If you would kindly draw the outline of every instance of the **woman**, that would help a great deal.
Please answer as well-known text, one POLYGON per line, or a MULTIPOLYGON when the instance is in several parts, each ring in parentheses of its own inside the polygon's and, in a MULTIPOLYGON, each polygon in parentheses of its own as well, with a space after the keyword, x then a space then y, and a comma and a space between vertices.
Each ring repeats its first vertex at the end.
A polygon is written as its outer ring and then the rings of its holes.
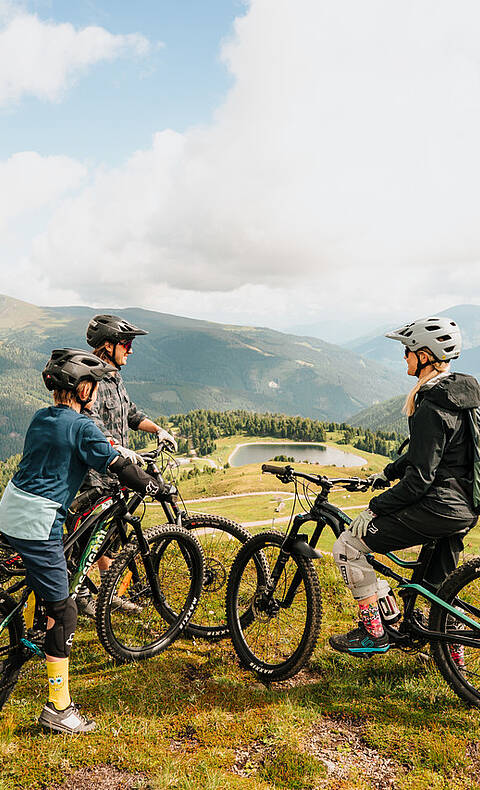
POLYGON ((21 555, 26 571, 26 581, 38 598, 44 601, 48 619, 45 643, 46 664, 49 683, 49 698, 38 720, 45 729, 65 733, 87 733, 94 729, 95 723, 81 714, 70 698, 68 665, 77 619, 77 604, 69 594, 67 568, 63 548, 63 525, 67 511, 87 470, 93 467, 98 473, 113 472, 123 484, 144 494, 147 489, 162 498, 160 486, 144 471, 119 455, 92 420, 80 412, 95 402, 99 382, 114 369, 91 353, 76 349, 58 349, 53 352, 42 374, 46 386, 53 394, 54 405, 40 410, 34 415, 26 435, 23 454, 18 470, 6 488, 0 504, 0 530, 14 550, 21 555))
POLYGON ((382 487, 399 478, 396 485, 371 500, 368 508, 351 522, 350 529, 341 535, 334 545, 333 554, 343 578, 359 604, 360 627, 346 634, 330 637, 330 644, 334 649, 357 655, 387 652, 389 645, 378 608, 376 575, 365 557, 370 551, 383 553, 425 543, 433 539, 437 540, 435 552, 426 575, 426 581, 435 590, 456 566, 465 535, 477 522, 472 499, 473 467, 472 439, 467 419, 467 410, 480 405, 480 385, 472 376, 450 372, 450 360, 458 358, 461 348, 461 333, 455 322, 448 317, 420 319, 389 333, 385 336, 400 341, 404 347, 408 375, 419 379, 407 397, 404 408, 409 420, 410 439, 407 452, 385 467, 382 473, 371 476, 372 488, 382 487))

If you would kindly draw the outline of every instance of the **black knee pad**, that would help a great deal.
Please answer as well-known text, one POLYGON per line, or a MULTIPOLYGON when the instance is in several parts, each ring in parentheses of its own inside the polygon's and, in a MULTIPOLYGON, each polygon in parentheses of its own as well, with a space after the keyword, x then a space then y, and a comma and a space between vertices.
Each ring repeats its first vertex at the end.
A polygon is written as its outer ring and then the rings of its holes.
POLYGON ((63 600, 54 602, 46 602, 46 614, 55 621, 54 626, 46 631, 45 648, 46 654, 59 658, 67 658, 70 653, 77 622, 77 609, 76 602, 70 597, 63 600))

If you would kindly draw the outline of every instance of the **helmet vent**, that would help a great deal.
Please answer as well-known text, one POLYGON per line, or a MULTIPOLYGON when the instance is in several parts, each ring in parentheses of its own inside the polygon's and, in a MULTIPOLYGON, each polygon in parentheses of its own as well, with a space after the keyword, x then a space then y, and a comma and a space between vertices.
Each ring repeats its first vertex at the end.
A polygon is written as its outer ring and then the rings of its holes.
POLYGON ((425 328, 426 330, 431 332, 440 330, 441 327, 437 325, 432 325, 434 326, 425 326, 425 328))

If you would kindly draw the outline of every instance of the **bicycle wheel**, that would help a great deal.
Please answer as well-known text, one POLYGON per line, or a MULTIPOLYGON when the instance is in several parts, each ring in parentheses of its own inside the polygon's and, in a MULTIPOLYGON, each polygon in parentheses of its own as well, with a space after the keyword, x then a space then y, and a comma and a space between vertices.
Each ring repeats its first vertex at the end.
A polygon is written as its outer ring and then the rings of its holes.
POLYGON ((266 592, 284 540, 284 535, 273 531, 263 533, 253 537, 243 546, 232 566, 227 585, 227 621, 234 647, 242 664, 268 680, 282 680, 295 675, 308 660, 314 650, 321 624, 321 592, 317 574, 310 558, 289 555, 272 595, 266 592))
MULTIPOLYGON (((5 629, 0 632, 0 711, 7 701, 17 681, 22 666, 25 660, 25 654, 20 641, 25 635, 25 626, 22 615, 16 614, 5 629)), ((0 590, 0 625, 17 603, 10 597, 0 590)))
POLYGON ((227 579, 234 560, 239 550, 251 536, 249 532, 237 523, 219 516, 204 514, 200 514, 182 519, 182 526, 195 535, 202 547, 205 558, 205 575, 202 595, 194 616, 186 629, 187 635, 209 639, 213 641, 227 637, 229 632, 225 616, 225 600, 227 579))
MULTIPOLYGON (((446 633, 461 633, 478 639, 478 647, 464 646, 435 641, 431 642, 433 658, 443 677, 459 697, 470 705, 480 707, 480 636, 472 628, 461 623, 439 605, 433 604, 430 612, 429 629, 446 633)), ((462 565, 449 575, 440 588, 437 595, 456 609, 466 615, 480 626, 480 558, 476 558, 462 565)))
POLYGON ((160 606, 155 604, 139 547, 136 541, 124 549, 112 564, 101 586, 97 600, 96 615, 97 634, 106 651, 120 661, 142 660, 155 656, 167 648, 181 633, 196 609, 202 589, 204 569, 203 552, 196 538, 185 529, 170 525, 152 528, 144 533, 150 550, 162 600, 160 606))

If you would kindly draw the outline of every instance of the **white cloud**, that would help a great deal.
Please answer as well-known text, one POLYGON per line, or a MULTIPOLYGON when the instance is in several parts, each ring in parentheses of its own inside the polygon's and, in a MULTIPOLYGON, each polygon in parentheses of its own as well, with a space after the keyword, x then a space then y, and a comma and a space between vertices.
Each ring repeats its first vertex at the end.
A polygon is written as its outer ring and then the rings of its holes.
POLYGON ((21 152, 13 155, 7 160, 0 162, 0 229, 5 230, 11 222, 31 212, 37 211, 54 202, 67 191, 78 188, 87 175, 86 166, 66 156, 41 156, 35 152, 21 152))
POLYGON ((60 287, 75 288, 82 300, 102 291, 117 303, 150 302, 152 293, 165 289, 233 292, 247 284, 292 289, 300 282, 320 309, 324 303, 329 312, 354 301, 363 309, 390 311, 400 303, 422 306, 437 299, 453 303, 480 294, 479 147, 480 131, 480 8, 475 0, 395 0, 386 4, 384 0, 252 0, 247 15, 236 22, 234 35, 222 54, 236 81, 211 126, 180 135, 168 130, 155 135, 151 149, 135 153, 121 169, 100 171, 90 186, 62 206, 33 247, 31 263, 60 287), (59 263, 69 260, 72 266, 59 273, 59 263))
POLYGON ((9 3, 1 3, 0 11, 0 106, 15 102, 25 95, 33 95, 41 99, 52 101, 58 100, 72 82, 92 65, 101 61, 109 61, 126 54, 143 55, 148 51, 150 45, 146 38, 140 34, 114 35, 103 28, 92 26, 77 30, 69 23, 58 23, 41 20, 38 16, 28 13, 9 3))

